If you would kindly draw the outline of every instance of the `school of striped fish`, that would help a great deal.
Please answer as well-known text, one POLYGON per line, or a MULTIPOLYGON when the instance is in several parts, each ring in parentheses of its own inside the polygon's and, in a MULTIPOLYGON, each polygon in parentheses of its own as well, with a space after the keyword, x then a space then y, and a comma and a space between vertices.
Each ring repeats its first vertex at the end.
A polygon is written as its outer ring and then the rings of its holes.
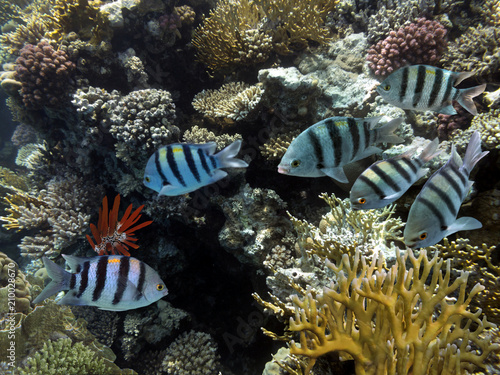
MULTIPOLYGON (((34 301, 35 305, 62 291, 67 291, 58 304, 95 306, 102 310, 123 311, 147 306, 167 295, 167 288, 155 270, 143 262, 129 256, 107 255, 85 258, 63 255, 72 271, 68 272, 45 257, 43 261, 51 281, 34 301)), ((379 126, 381 117, 367 118, 333 117, 323 120, 307 128, 291 142, 278 166, 278 172, 286 175, 312 178, 327 176, 341 183, 349 182, 343 168, 347 165, 381 152, 378 143, 400 143, 404 140, 394 133, 404 118, 395 118, 379 126)), ((473 183, 469 178, 472 169, 488 152, 481 152, 481 140, 477 130, 471 137, 463 162, 453 146, 451 156, 447 163, 429 178, 412 204, 404 231, 404 241, 407 247, 415 248, 433 245, 454 232, 480 228, 482 223, 471 217, 457 218, 458 212, 473 183)), ((243 141, 237 140, 216 154, 216 143, 194 144, 177 143, 161 147, 150 157, 145 168, 143 184, 160 195, 177 196, 192 192, 227 177, 226 168, 245 168, 249 165, 237 157, 243 141)), ((377 88, 377 92, 388 102, 400 108, 421 111, 430 110, 445 114, 457 114, 451 103, 456 101, 473 115, 478 113, 472 99, 484 91, 486 84, 462 90, 454 87, 473 74, 469 72, 457 73, 425 65, 416 65, 401 68, 387 77, 377 88)), ((414 149, 389 159, 377 161, 358 176, 349 192, 352 209, 371 209, 383 207, 394 202, 429 171, 424 165, 438 155, 439 142, 436 138, 428 144, 418 156, 414 149)))

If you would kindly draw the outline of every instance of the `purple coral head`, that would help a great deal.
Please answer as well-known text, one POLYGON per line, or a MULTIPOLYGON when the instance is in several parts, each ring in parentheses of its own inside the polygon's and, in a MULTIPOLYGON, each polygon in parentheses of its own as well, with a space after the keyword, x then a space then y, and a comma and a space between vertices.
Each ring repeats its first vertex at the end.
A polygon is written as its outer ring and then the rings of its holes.
POLYGON ((407 64, 414 65, 421 64, 436 65, 445 49, 447 44, 446 38, 447 30, 440 22, 423 18, 419 18, 416 22, 401 28, 396 31, 391 31, 385 39, 379 41, 369 49, 367 58, 371 70, 378 76, 384 77, 399 68, 407 64))

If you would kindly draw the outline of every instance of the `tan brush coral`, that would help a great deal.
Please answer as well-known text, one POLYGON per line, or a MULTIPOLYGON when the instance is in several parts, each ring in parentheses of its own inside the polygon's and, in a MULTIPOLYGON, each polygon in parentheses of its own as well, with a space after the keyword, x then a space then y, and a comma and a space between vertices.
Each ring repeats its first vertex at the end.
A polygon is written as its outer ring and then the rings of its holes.
POLYGON ((272 50, 283 55, 306 47, 309 41, 322 43, 328 40, 330 32, 323 24, 328 14, 339 1, 333 0, 322 1, 318 0, 305 1, 299 0, 260 0, 256 1, 244 0, 221 0, 204 21, 196 30, 192 42, 196 49, 198 59, 214 71, 238 65, 252 65, 267 60, 272 50))
POLYGON ((368 263, 358 250, 351 262, 346 253, 338 265, 327 262, 337 279, 316 296, 308 293, 301 298, 295 295, 292 299, 295 309, 295 316, 290 319, 289 329, 300 334, 300 344, 291 340, 290 352, 295 355, 309 357, 309 363, 303 373, 309 374, 317 359, 325 354, 333 352, 348 353, 355 361, 356 375, 379 374, 417 375, 434 374, 461 374, 466 370, 472 370, 476 367, 485 367, 484 362, 490 353, 500 349, 499 344, 490 344, 490 339, 479 337, 488 329, 495 326, 484 318, 480 319, 481 309, 474 313, 469 310, 470 301, 485 288, 477 283, 466 297, 467 272, 463 272, 452 283, 450 262, 445 262, 436 256, 430 259, 423 249, 417 258, 409 248, 404 256, 397 249, 397 263, 388 270, 384 269, 382 255, 368 263), (405 267, 408 260, 412 267, 405 267))
POLYGON ((192 104, 194 108, 208 118, 228 118, 235 121, 239 121, 245 119, 255 110, 261 99, 263 92, 261 85, 253 85, 251 86, 241 82, 232 82, 224 85, 219 90, 204 90, 196 95, 193 100, 192 104))
POLYGON ((352 257, 358 249, 366 256, 376 253, 381 252, 388 258, 394 253, 394 248, 388 242, 392 240, 402 240, 401 229, 404 225, 401 219, 392 217, 395 211, 395 206, 393 205, 377 210, 371 210, 355 211, 351 209, 349 199, 340 199, 333 194, 329 197, 325 192, 319 196, 327 202, 331 209, 328 213, 322 216, 318 227, 303 220, 298 219, 290 215, 293 225, 299 236, 298 245, 311 256, 313 254, 339 262, 344 253, 352 257))
POLYGON ((192 143, 197 143, 216 142, 217 146, 217 150, 221 150, 235 141, 244 138, 239 134, 230 135, 226 133, 219 135, 217 135, 205 128, 201 128, 196 125, 185 131, 183 135, 183 142, 192 143))
POLYGON ((282 158, 288 148, 290 144, 296 136, 300 134, 300 130, 296 130, 285 134, 281 134, 271 138, 270 140, 263 145, 259 147, 262 155, 268 160, 277 160, 282 158))

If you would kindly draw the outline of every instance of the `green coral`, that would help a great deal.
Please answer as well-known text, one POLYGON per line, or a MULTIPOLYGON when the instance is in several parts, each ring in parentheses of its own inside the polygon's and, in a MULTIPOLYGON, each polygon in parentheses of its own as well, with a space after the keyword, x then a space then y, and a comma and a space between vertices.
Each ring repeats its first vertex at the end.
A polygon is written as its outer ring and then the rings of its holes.
POLYGON ((71 375, 79 375, 83 374, 90 375, 111 375, 117 373, 106 364, 104 359, 98 357, 97 353, 87 347, 80 342, 73 345, 71 339, 60 339, 56 341, 46 341, 41 350, 27 360, 27 366, 19 371, 20 375, 56 375, 60 374, 71 375))

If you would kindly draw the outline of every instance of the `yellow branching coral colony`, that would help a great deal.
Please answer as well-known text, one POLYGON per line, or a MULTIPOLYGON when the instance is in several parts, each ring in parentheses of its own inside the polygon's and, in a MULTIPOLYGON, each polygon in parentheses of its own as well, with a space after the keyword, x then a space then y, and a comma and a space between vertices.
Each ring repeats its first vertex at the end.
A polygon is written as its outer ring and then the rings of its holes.
POLYGON ((310 40, 320 43, 327 41, 329 37, 329 30, 324 26, 325 18, 338 2, 337 0, 291 0, 287 1, 279 0, 243 0, 239 1, 229 0, 221 0, 210 14, 196 30, 191 43, 197 48, 197 58, 212 70, 215 71, 237 65, 250 65, 266 61, 272 51, 282 54, 287 54, 294 50, 299 50, 305 48, 310 40))
MULTIPOLYGON (((373 259, 369 260, 362 254, 365 246, 354 245, 348 249, 340 249, 325 241, 325 234, 315 235, 315 226, 292 218, 300 238, 324 238, 315 245, 310 241, 311 249, 306 251, 309 256, 326 257, 326 266, 334 276, 332 282, 320 290, 309 287, 305 289, 290 279, 286 282, 297 292, 291 296, 291 302, 286 302, 271 294, 272 302, 263 301, 256 293, 254 298, 277 316, 288 321, 285 335, 281 337, 264 329, 264 333, 273 338, 288 341, 292 360, 297 368, 292 368, 287 361, 276 361, 280 366, 294 374, 310 374, 317 360, 328 353, 336 352, 343 358, 353 358, 357 375, 380 374, 415 375, 438 374, 442 375, 463 374, 485 366, 484 361, 492 351, 498 351, 500 346, 492 343, 490 328, 497 327, 483 316, 481 309, 471 306, 472 301, 486 288, 478 282, 469 290, 467 286, 469 272, 461 271, 456 279, 452 275, 451 260, 443 260, 437 247, 433 257, 429 257, 426 250, 421 250, 417 256, 409 249, 403 253, 396 247, 396 263, 387 270, 382 250, 373 254, 373 259)), ((334 218, 346 217, 356 225, 350 225, 355 233, 363 231, 364 225, 357 224, 367 221, 362 216, 381 210, 370 210, 366 212, 350 211, 342 200, 322 194, 322 198, 330 204, 331 212, 323 216, 321 227, 329 226, 335 233, 342 226, 334 218)), ((399 226, 392 222, 394 228, 375 230, 385 233, 388 229, 391 234, 385 237, 397 239, 399 226)))

